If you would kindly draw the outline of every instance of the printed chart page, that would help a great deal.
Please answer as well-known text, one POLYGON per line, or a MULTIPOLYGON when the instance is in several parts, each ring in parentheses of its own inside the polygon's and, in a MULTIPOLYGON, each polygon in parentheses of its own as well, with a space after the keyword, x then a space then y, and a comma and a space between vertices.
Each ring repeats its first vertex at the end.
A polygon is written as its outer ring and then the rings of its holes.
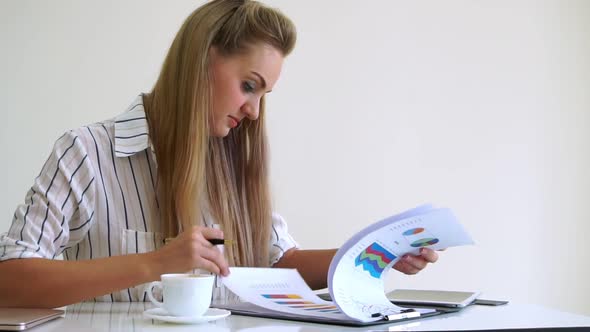
MULTIPOLYGON (((222 277, 223 284, 243 300, 252 304, 281 313, 283 317, 299 318, 312 317, 335 322, 371 322, 381 320, 384 317, 364 317, 360 319, 352 318, 343 313, 333 302, 323 300, 314 293, 305 282, 296 269, 264 268, 249 268, 231 267, 229 277, 222 277)), ((388 314, 396 314, 406 309, 390 304, 388 314)), ((431 309, 415 309, 422 314, 431 313, 435 311, 431 309)))
POLYGON ((473 244, 473 240, 456 219, 449 209, 435 209, 428 205, 424 205, 378 222, 362 230, 345 243, 338 251, 331 263, 328 278, 328 283, 330 294, 338 308, 349 317, 362 321, 366 321, 376 314, 390 315, 399 312, 400 308, 394 305, 387 299, 384 289, 384 278, 395 263, 405 254, 419 254, 419 250, 424 247, 435 250, 462 245, 473 244))
POLYGON ((223 284, 243 300, 261 307, 288 314, 304 317, 319 317, 336 320, 351 320, 338 309, 333 303, 320 298, 310 289, 296 269, 266 268, 253 268, 231 267, 229 276, 222 278, 223 284))

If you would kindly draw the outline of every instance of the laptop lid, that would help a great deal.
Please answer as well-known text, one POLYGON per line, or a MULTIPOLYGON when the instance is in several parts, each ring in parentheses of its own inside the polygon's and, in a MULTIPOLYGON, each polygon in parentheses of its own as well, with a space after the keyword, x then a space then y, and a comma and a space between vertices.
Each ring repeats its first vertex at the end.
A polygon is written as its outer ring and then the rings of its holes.
POLYGON ((49 309, 25 308, 0 308, 0 330, 19 331, 25 330, 61 316, 65 314, 65 310, 49 309))
POLYGON ((405 289, 397 289, 387 293, 387 298, 392 302, 398 304, 412 304, 417 305, 440 306, 456 307, 461 308, 466 306, 472 303, 480 293, 479 292, 461 291, 428 290, 405 289))

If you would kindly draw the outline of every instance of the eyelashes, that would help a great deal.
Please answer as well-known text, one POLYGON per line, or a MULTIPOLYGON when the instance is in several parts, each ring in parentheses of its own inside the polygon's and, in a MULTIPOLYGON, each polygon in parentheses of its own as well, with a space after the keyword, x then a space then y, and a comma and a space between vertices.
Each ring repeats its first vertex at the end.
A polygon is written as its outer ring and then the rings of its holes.
POLYGON ((255 92, 256 88, 256 83, 252 81, 244 81, 242 84, 242 88, 244 92, 249 93, 251 93, 255 92))

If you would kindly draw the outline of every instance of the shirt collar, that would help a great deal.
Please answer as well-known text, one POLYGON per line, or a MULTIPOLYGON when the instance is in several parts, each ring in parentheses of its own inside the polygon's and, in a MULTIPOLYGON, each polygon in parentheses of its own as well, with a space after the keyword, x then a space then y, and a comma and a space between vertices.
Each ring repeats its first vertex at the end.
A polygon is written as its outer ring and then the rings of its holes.
POLYGON ((149 135, 148 125, 144 107, 142 95, 139 95, 123 114, 121 114, 114 119, 115 147, 115 153, 117 157, 128 157, 144 150, 151 146, 149 135))

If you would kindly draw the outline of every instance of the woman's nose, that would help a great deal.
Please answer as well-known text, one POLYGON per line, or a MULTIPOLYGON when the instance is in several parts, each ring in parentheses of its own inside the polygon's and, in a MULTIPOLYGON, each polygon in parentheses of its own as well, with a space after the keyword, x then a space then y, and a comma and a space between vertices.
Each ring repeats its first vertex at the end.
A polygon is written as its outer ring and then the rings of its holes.
POLYGON ((249 102, 245 103, 242 107, 242 111, 250 121, 251 119, 252 121, 257 119, 259 115, 259 102, 257 101, 255 102, 249 102))

